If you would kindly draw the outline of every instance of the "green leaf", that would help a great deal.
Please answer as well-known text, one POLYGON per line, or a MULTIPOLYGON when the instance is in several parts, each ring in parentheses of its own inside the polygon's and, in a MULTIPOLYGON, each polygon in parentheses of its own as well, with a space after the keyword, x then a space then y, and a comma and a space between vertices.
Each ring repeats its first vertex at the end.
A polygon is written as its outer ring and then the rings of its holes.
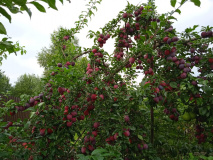
POLYGON ((22 7, 21 5, 21 10, 25 11, 24 10, 28 13, 28 14, 30 17, 31 19, 32 14, 31 10, 25 5, 23 5, 22 7))
POLYGON ((42 102, 37 105, 40 107, 42 106, 45 105, 45 102, 42 102))
POLYGON ((77 154, 77 156, 79 159, 77 160, 89 160, 90 159, 89 156, 86 156, 82 154, 77 154))
POLYGON ((18 13, 20 11, 18 7, 16 7, 12 6, 7 8, 14 14, 18 13))
POLYGON ((183 4, 188 0, 182 0, 180 4, 182 5, 183 4))
POLYGON ((175 82, 171 82, 170 85, 172 88, 177 88, 177 83, 175 82))
POLYGON ((6 1, 4 0, 5 5, 3 6, 11 7, 13 4, 12 0, 8 0, 6 1))
POLYGON ((75 46, 72 42, 71 44, 71 52, 74 52, 76 47, 75 46))
POLYGON ((11 24, 11 17, 4 8, 0 7, 0 13, 8 19, 11 24))
POLYGON ((135 130, 137 129, 133 126, 130 126, 129 129, 134 131, 135 130))
POLYGON ((29 127, 31 123, 29 120, 26 124, 25 122, 24 128, 29 128, 29 127))
POLYGON ((5 41, 9 39, 5 37, 5 38, 2 39, 2 41, 5 41))
POLYGON ((46 12, 45 8, 40 4, 38 2, 32 1, 34 2, 29 2, 32 4, 41 12, 46 12))
POLYGON ((168 20, 173 19, 177 20, 175 17, 171 16, 170 17, 169 15, 168 20))
POLYGON ((170 2, 172 7, 175 7, 176 3, 176 0, 171 0, 170 2))
POLYGON ((0 22, 0 34, 7 34, 6 30, 3 24, 0 22))
POLYGON ((194 5, 195 5, 199 7, 200 7, 201 3, 200 0, 192 0, 190 1, 194 3, 194 5))
POLYGON ((104 157, 100 156, 92 156, 92 159, 95 160, 104 160, 104 157))
POLYGON ((200 115, 205 115, 207 113, 207 109, 205 108, 199 108, 199 111, 200 115))
POLYGON ((211 74, 207 74, 206 77, 213 77, 213 73, 209 73, 211 74))
POLYGON ((141 140, 143 140, 143 137, 140 135, 138 135, 138 138, 141 140))
POLYGON ((148 30, 146 30, 146 32, 150 37, 152 34, 152 32, 148 30))
POLYGON ((202 87, 203 91, 206 92, 211 92, 212 90, 212 88, 208 87, 210 86, 205 85, 203 86, 202 87))
POLYGON ((35 114, 37 112, 30 112, 30 118, 32 118, 35 114))
POLYGON ((41 151, 41 152, 45 157, 47 155, 47 151, 41 151))
POLYGON ((179 12, 177 13, 181 14, 181 11, 178 9, 176 9, 175 12, 179 12))
POLYGON ((50 7, 56 10, 57 10, 56 3, 56 1, 54 0, 49 0, 47 1, 50 7))
POLYGON ((13 3, 14 1, 17 5, 22 6, 26 5, 27 1, 28 0, 13 0, 13 3))
POLYGON ((152 28, 156 29, 157 27, 157 22, 156 21, 152 21, 151 24, 152 28))
POLYGON ((99 148, 101 149, 95 149, 91 154, 91 155, 95 155, 100 154, 108 151, 105 149, 99 148))

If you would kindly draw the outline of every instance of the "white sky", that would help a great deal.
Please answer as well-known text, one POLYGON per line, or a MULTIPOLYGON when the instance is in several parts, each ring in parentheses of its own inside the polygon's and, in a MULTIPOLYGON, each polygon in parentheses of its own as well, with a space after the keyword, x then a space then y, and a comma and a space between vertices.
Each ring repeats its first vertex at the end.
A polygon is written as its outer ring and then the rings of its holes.
MULTIPOLYGON (((79 14, 80 16, 81 11, 85 10, 85 4, 87 4, 88 0, 71 0, 72 3, 65 2, 63 6, 60 2, 57 3, 58 11, 51 9, 46 9, 47 13, 42 13, 38 11, 32 6, 30 7, 33 14, 31 20, 26 13, 22 14, 12 15, 12 23, 10 24, 7 19, 1 16, 1 21, 5 26, 7 30, 7 34, 11 37, 14 42, 19 41, 20 45, 25 47, 27 54, 21 56, 19 53, 17 57, 13 54, 9 55, 8 59, 3 61, 3 65, 0 67, 10 79, 10 81, 13 85, 17 78, 25 73, 34 74, 41 76, 43 72, 43 68, 41 68, 37 63, 36 55, 40 51, 42 47, 48 47, 50 43, 50 34, 60 26, 67 28, 74 27, 74 23, 78 18, 79 14)), ((179 32, 183 31, 187 27, 191 27, 194 25, 198 24, 201 26, 206 26, 208 25, 213 26, 213 0, 202 0, 201 7, 196 7, 192 2, 187 2, 181 9, 181 15, 175 14, 175 17, 179 20, 172 26, 176 27, 179 32)), ((103 0, 101 5, 97 5, 98 10, 92 18, 92 19, 89 23, 88 27, 84 28, 77 36, 79 39, 79 45, 83 47, 90 48, 93 44, 93 40, 85 38, 89 30, 95 31, 102 27, 109 21, 116 17, 119 11, 124 9, 127 3, 127 0, 103 0)), ((173 9, 170 4, 170 0, 156 0, 156 4, 158 13, 165 13, 173 9)), ((114 45, 112 40, 107 42, 104 47, 107 51, 112 52, 114 48, 113 47, 114 45)), ((131 0, 130 2, 133 4, 137 4, 141 2, 146 3, 148 0, 131 0)), ((2 38, 1 34, 0 38, 2 38)))

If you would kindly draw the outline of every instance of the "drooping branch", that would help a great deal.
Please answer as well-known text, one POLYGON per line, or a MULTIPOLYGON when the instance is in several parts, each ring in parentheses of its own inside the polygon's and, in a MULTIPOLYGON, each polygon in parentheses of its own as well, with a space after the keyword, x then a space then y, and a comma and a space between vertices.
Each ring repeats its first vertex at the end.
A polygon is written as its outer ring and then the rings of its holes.
MULTIPOLYGON (((197 40, 201 39, 201 37, 199 38, 194 38, 186 40, 179 40, 178 43, 184 44, 190 46, 191 44, 190 43, 197 40)), ((162 41, 159 42, 159 40, 156 44, 156 47, 159 47, 163 45, 164 44, 166 43, 162 41)))

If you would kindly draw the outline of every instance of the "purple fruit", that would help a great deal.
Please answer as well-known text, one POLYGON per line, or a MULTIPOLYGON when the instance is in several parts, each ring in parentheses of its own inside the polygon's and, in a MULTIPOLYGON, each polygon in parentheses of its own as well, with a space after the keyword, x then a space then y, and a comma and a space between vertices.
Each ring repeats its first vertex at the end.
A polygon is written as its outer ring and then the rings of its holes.
POLYGON ((183 71, 183 72, 187 73, 188 72, 188 68, 184 68, 183 71))
POLYGON ((206 32, 202 32, 201 35, 202 38, 206 38, 207 37, 207 33, 206 32))
POLYGON ((141 144, 138 144, 137 146, 140 151, 142 150, 141 144))
POLYGON ((158 88, 161 90, 165 89, 162 87, 164 86, 159 85, 158 88))
POLYGON ((143 149, 148 149, 148 145, 146 144, 144 144, 143 147, 143 149))
POLYGON ((187 75, 186 73, 182 73, 181 76, 182 79, 184 79, 188 76, 187 75))
POLYGON ((74 66, 75 66, 75 62, 71 62, 71 65, 74 66))
POLYGON ((62 67, 62 64, 60 63, 57 64, 58 67, 62 67))
POLYGON ((195 86, 197 85, 197 82, 196 81, 192 81, 191 84, 195 86))
POLYGON ((40 95, 39 93, 39 98, 42 99, 43 97, 43 93, 41 93, 40 95))
POLYGON ((185 60, 181 59, 180 62, 180 64, 185 64, 185 60))
POLYGON ((174 62, 176 62, 178 60, 177 57, 173 57, 172 60, 174 62))
POLYGON ((213 35, 212 31, 209 31, 206 33, 208 37, 212 37, 213 35))
POLYGON ((179 67, 180 69, 184 69, 185 65, 184 64, 180 64, 179 67))
POLYGON ((159 102, 159 98, 157 97, 153 98, 153 99, 157 104, 159 102))
POLYGON ((30 107, 30 104, 28 103, 26 103, 25 106, 26 109, 30 107))
POLYGON ((34 105, 35 99, 34 98, 30 98, 29 102, 31 106, 33 103, 34 105))
POLYGON ((177 109, 176 108, 172 108, 172 112, 175 113, 177 112, 177 109))
POLYGON ((167 41, 167 44, 170 44, 172 41, 170 37, 167 41))
POLYGON ((168 58, 167 56, 167 61, 172 61, 172 57, 170 55, 168 58))
POLYGON ((176 53, 174 52, 173 52, 168 56, 175 57, 176 53))
POLYGON ((186 67, 191 67, 191 63, 186 63, 186 65, 185 63, 186 67))
POLYGON ((123 18, 127 18, 128 16, 128 14, 127 13, 123 13, 123 18))
POLYGON ((190 51, 191 53, 195 53, 195 49, 194 48, 190 48, 190 51))
POLYGON ((172 42, 175 42, 179 40, 177 37, 173 37, 172 40, 172 42))
POLYGON ((163 99, 163 97, 161 96, 159 96, 159 101, 162 101, 163 99))

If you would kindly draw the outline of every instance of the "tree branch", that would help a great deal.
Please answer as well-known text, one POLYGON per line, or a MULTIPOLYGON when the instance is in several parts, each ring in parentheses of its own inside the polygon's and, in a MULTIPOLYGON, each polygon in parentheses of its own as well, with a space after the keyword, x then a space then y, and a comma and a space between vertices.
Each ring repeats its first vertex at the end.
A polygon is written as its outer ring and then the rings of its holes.
POLYGON ((82 53, 81 54, 76 56, 76 57, 73 58, 73 60, 75 60, 80 57, 84 55, 85 54, 92 52, 92 50, 88 50, 90 51, 86 51, 82 53))

